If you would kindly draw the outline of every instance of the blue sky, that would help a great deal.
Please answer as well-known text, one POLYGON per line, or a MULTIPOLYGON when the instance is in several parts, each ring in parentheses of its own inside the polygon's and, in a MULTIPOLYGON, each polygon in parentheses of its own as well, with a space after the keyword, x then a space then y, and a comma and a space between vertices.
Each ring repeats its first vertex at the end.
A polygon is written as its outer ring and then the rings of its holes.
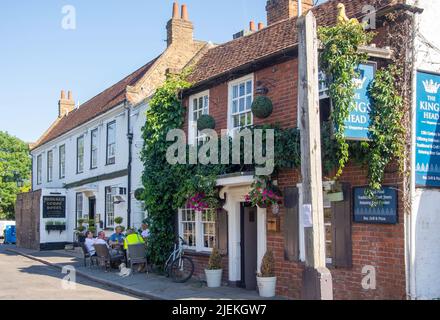
MULTIPOLYGON (((54 0, 35 1, 31 0, 1 0, 0 8, 0 130, 8 132, 28 142, 36 141, 39 137, 58 116, 57 104, 61 89, 72 90, 76 101, 83 103, 92 97, 121 79, 162 52, 166 45, 166 23, 171 17, 172 0, 157 0, 153 1, 139 0, 72 0, 68 1, 54 0), (76 10, 76 30, 64 30, 61 25, 63 17, 62 8, 66 5, 73 5, 76 10)), ((218 43, 229 41, 234 33, 248 26, 250 20, 266 22, 265 4, 267 0, 180 0, 178 4, 187 3, 189 11, 189 15, 195 26, 195 38, 218 43)))

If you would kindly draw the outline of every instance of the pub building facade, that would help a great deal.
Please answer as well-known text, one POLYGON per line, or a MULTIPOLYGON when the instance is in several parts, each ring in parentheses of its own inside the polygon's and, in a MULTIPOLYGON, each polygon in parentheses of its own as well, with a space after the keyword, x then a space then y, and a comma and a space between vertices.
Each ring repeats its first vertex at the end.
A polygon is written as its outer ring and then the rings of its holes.
MULTIPOLYGON (((297 88, 298 84, 297 35, 297 1, 269 0, 266 5, 268 26, 255 31, 253 22, 244 36, 210 49, 197 63, 189 79, 194 84, 184 94, 184 105, 187 111, 185 129, 189 144, 198 144, 201 138, 197 128, 197 119, 203 114, 208 114, 215 119, 217 135, 223 130, 234 131, 252 125, 277 124, 284 128, 298 128, 297 88), (253 99, 262 92, 272 100, 274 112, 264 120, 254 117, 250 107, 253 99)), ((407 222, 407 217, 412 211, 403 204, 411 192, 410 184, 392 165, 386 170, 381 197, 384 201, 382 208, 373 208, 364 194, 364 188, 368 185, 367 168, 350 161, 340 178, 343 188, 343 201, 333 202, 324 193, 324 209, 326 236, 326 259, 332 275, 335 299, 395 299, 418 298, 411 295, 407 279, 411 268, 407 222), (377 286, 367 289, 362 283, 367 270, 373 270, 377 286)), ((224 199, 224 213, 216 222, 217 242, 223 254, 223 281, 232 285, 254 290, 256 286, 255 274, 260 270, 261 260, 268 249, 274 253, 278 295, 290 298, 300 298, 305 260, 304 223, 300 169, 283 169, 273 178, 285 197, 278 214, 273 214, 271 208, 249 207, 245 200, 255 179, 253 173, 219 176, 220 197, 224 199)), ((414 44, 409 32, 407 41, 397 41, 399 30, 411 29, 414 21, 423 20, 423 8, 403 1, 332 0, 313 7, 312 1, 302 1, 303 10, 312 10, 319 26, 335 25, 338 13, 337 4, 345 4, 347 17, 362 20, 365 16, 364 6, 375 7, 376 35, 372 46, 365 49, 369 56, 370 63, 360 67, 364 78, 360 79, 358 91, 359 104, 368 103, 366 91, 376 69, 394 62, 399 63, 404 72, 409 72, 408 87, 413 84, 411 54, 414 44)), ((203 278, 203 271, 207 264, 211 245, 201 227, 206 223, 204 216, 188 208, 182 208, 177 215, 178 234, 190 241, 189 251, 196 263, 196 274, 203 278)), ((321 121, 329 120, 330 102, 324 86, 320 88, 321 121)), ((402 91, 406 113, 412 112, 410 91, 402 91)), ((355 139, 360 129, 353 123, 346 128, 353 129, 355 139)), ((352 113, 353 118, 363 117, 361 108, 357 108, 358 115, 352 113)), ((439 262, 431 258, 431 265, 439 262)), ((432 290, 439 290, 439 285, 432 290)))
MULTIPOLYGON (((189 65, 193 66, 190 80, 194 85, 184 93, 184 104, 188 111, 184 127, 190 144, 195 144, 200 139, 196 126, 197 117, 209 113, 215 120, 218 133, 223 129, 234 130, 250 125, 277 124, 284 128, 298 128, 297 85, 297 0, 268 0, 266 5, 268 26, 254 26, 232 41, 217 46, 193 39, 193 29, 185 6, 180 14, 176 3, 173 7, 173 15, 167 26, 168 46, 162 55, 76 109, 71 94, 62 94, 59 103, 59 117, 32 148, 33 193, 17 197, 17 241, 28 247, 53 248, 73 242, 77 218, 94 218, 99 231, 112 227, 114 217, 121 216, 133 226, 139 226, 146 213, 133 194, 135 189, 141 186, 142 165, 139 152, 143 144, 141 132, 149 99, 164 80, 167 72, 180 70, 189 65), (266 95, 273 101, 274 110, 270 117, 263 120, 252 116, 250 105, 261 88, 268 89, 266 95), (51 221, 65 223, 67 229, 60 232, 47 232, 46 225, 51 221)), ((334 295, 335 299, 411 299, 440 297, 440 284, 435 272, 440 268, 439 232, 438 187, 440 162, 435 153, 438 140, 432 139, 437 134, 440 69, 439 40, 431 30, 439 29, 439 6, 436 0, 331 0, 317 6, 310 0, 302 0, 303 11, 312 10, 320 26, 336 24, 338 2, 345 4, 347 17, 362 20, 365 16, 365 8, 375 7, 376 36, 371 47, 365 48, 371 62, 364 66, 365 75, 396 60, 408 76, 402 93, 408 115, 415 120, 408 132, 412 139, 407 175, 399 175, 393 166, 386 170, 383 194, 386 204, 382 211, 372 210, 363 196, 363 188, 368 185, 366 168, 350 161, 340 179, 343 183, 343 201, 333 202, 324 194, 327 263, 333 278, 334 295), (365 289, 362 283, 366 266, 375 270, 376 288, 365 289), (428 127, 419 127, 426 113, 430 113, 428 127), (407 41, 402 40, 401 30, 406 30, 407 41)), ((285 198, 277 215, 268 209, 245 206, 245 197, 249 192, 255 175, 240 173, 217 177, 225 213, 212 218, 184 207, 176 214, 176 233, 190 241, 186 251, 194 258, 196 268, 195 276, 202 278, 213 246, 217 244, 223 255, 223 280, 230 285, 256 290, 255 276, 266 250, 274 251, 278 296, 300 299, 305 257, 303 209, 300 170, 296 169, 280 170, 275 179, 285 198)), ((323 85, 319 90, 322 121, 328 119, 330 102, 323 85)), ((360 86, 359 96, 365 95, 365 86, 360 86)))

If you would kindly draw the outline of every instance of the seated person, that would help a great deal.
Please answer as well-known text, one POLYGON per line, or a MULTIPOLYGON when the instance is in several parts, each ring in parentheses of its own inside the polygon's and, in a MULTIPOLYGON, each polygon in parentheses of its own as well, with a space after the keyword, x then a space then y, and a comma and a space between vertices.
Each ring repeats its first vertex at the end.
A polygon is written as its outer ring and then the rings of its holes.
POLYGON ((86 234, 85 245, 87 249, 90 256, 95 256, 96 254, 96 252, 94 246, 96 240, 93 236, 93 234, 91 231, 87 231, 86 234))
POLYGON ((123 244, 124 242, 124 236, 122 233, 122 228, 119 226, 115 228, 115 232, 109 239, 109 241, 110 245, 117 244, 123 244))
POLYGON ((128 230, 127 233, 127 235, 124 241, 124 250, 126 250, 128 249, 128 245, 141 244, 139 243, 145 244, 145 242, 143 238, 137 233, 132 230, 128 230))
POLYGON ((142 238, 146 239, 148 238, 150 234, 149 229, 149 227, 147 223, 143 223, 141 227, 142 230, 141 234, 142 238))

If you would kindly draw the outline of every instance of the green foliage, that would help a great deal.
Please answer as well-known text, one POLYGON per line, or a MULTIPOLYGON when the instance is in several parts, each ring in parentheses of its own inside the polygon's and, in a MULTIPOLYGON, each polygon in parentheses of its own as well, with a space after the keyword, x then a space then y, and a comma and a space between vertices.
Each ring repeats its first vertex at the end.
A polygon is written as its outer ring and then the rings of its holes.
POLYGON ((29 156, 29 148, 27 144, 17 138, 12 136, 5 132, 0 131, 0 220, 15 220, 15 215, 14 208, 17 194, 20 193, 30 191, 31 164, 31 160, 29 156), (20 181, 24 183, 23 187, 19 187, 16 183, 20 181))
POLYGON ((197 121, 197 127, 199 131, 201 131, 207 129, 215 129, 216 124, 214 118, 210 115, 201 115, 197 121))
POLYGON ((379 70, 376 74, 374 81, 369 89, 369 93, 372 101, 372 110, 370 116, 371 120, 370 133, 371 142, 369 144, 369 152, 367 158, 368 163, 369 185, 368 195, 373 198, 374 192, 382 188, 382 183, 386 166, 395 159, 399 161, 401 173, 403 170, 403 164, 405 145, 405 129, 402 123, 404 114, 403 105, 403 100, 396 88, 395 79, 399 72, 393 65, 385 69, 379 70))
POLYGON ((275 277, 275 261, 273 253, 271 250, 267 251, 262 260, 261 269, 261 274, 259 274, 259 277, 275 277))
POLYGON ((144 188, 139 188, 135 190, 134 195, 135 199, 139 201, 141 201, 143 198, 145 190, 144 188))
POLYGON ((166 161, 166 153, 168 148, 173 142, 166 142, 166 136, 169 130, 183 128, 185 110, 178 96, 181 89, 188 88, 189 84, 184 80, 184 76, 169 76, 164 85, 157 90, 150 102, 147 114, 147 120, 143 130, 144 146, 142 152, 142 160, 144 164, 143 183, 145 190, 144 196, 145 206, 149 213, 150 239, 150 258, 153 263, 159 266, 164 264, 167 256, 171 250, 174 242, 174 233, 173 229, 175 214, 178 207, 174 200, 174 196, 178 192, 180 185, 186 178, 186 169, 179 165, 173 166, 166 161))
POLYGON ((123 220, 123 218, 121 217, 115 217, 114 222, 119 225, 122 224, 123 220))
POLYGON ((366 62, 368 56, 358 52, 358 48, 369 43, 375 35, 372 33, 366 33, 361 24, 353 24, 347 23, 329 27, 320 27, 318 31, 318 35, 323 47, 320 58, 322 69, 326 74, 330 82, 329 87, 329 93, 333 103, 334 109, 332 114, 332 118, 335 128, 334 136, 338 145, 337 155, 338 157, 338 167, 336 177, 340 176, 345 166, 349 159, 349 144, 346 140, 344 135, 345 131, 345 122, 354 106, 355 85, 352 80, 358 76, 356 69, 360 63, 366 62))
POLYGON ((216 187, 217 179, 218 174, 214 167, 211 167, 212 171, 207 173, 207 176, 200 172, 202 167, 203 166, 197 166, 195 170, 195 174, 188 174, 188 178, 182 182, 182 184, 175 196, 174 200, 177 206, 181 208, 186 206, 188 199, 198 194, 204 194, 204 198, 203 201, 208 204, 208 208, 214 209, 219 207, 218 192, 216 187))
POLYGON ((252 206, 258 206, 262 208, 265 208, 269 206, 282 203, 282 199, 281 190, 276 186, 275 186, 271 180, 264 177, 258 177, 254 183, 252 184, 250 193, 245 197, 245 201, 252 204, 252 206))
POLYGON ((265 96, 257 96, 254 100, 252 104, 252 111, 253 113, 257 118, 264 119, 268 117, 272 114, 273 110, 273 104, 270 98, 269 98, 265 96))
POLYGON ((218 270, 222 269, 222 257, 217 248, 214 248, 210 256, 208 265, 207 269, 210 270, 218 270))

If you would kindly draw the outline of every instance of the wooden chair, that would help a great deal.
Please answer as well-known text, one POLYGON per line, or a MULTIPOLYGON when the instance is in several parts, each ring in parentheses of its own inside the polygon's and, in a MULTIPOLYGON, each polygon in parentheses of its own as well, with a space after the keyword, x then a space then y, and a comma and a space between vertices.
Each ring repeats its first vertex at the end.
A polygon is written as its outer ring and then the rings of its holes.
POLYGON ((100 263, 100 265, 104 265, 107 271, 111 268, 111 264, 114 263, 120 263, 124 260, 124 256, 123 254, 119 254, 111 255, 108 247, 104 244, 96 244, 94 245, 96 252, 97 258, 100 263))

